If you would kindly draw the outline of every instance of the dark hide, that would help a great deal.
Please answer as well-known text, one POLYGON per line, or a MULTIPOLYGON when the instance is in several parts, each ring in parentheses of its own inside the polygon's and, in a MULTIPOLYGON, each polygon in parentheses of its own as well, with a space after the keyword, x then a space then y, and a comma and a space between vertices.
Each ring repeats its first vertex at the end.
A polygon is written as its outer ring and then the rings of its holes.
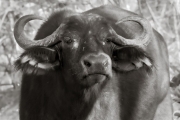
MULTIPOLYGON (((50 48, 40 47, 36 47, 26 50, 15 63, 16 67, 22 70, 23 72, 20 107, 20 119, 23 120, 171 120, 172 118, 171 103, 168 92, 169 82, 168 59, 166 45, 162 37, 155 30, 151 41, 147 47, 143 49, 132 46, 123 46, 117 45, 110 40, 115 38, 111 32, 112 21, 100 12, 103 11, 110 11, 114 17, 122 13, 122 17, 133 15, 135 14, 115 7, 105 6, 92 10, 88 11, 82 14, 75 13, 69 10, 63 10, 52 14, 44 24, 40 28, 35 38, 36 39, 44 38, 54 32, 59 26, 63 24, 63 33, 58 35, 59 43, 49 47, 50 48), (55 52, 56 56, 51 55, 55 52)), ((137 30, 136 35, 128 34, 117 28, 118 33, 128 38, 137 37, 140 33, 141 30, 137 30)), ((131 31, 135 31, 133 27, 131 31)), ((134 24, 130 22, 131 26, 134 24)))

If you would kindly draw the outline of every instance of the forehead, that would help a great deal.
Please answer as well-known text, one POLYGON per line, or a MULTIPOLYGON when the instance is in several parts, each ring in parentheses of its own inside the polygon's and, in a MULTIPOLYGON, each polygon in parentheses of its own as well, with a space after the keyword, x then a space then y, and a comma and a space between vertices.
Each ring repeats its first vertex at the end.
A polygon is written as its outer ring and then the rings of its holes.
POLYGON ((78 14, 67 18, 66 19, 65 21, 66 29, 70 30, 83 31, 86 30, 84 29, 88 30, 90 29, 94 31, 94 30, 101 29, 105 27, 106 28, 108 28, 108 22, 105 20, 106 19, 98 15, 94 14, 78 14))

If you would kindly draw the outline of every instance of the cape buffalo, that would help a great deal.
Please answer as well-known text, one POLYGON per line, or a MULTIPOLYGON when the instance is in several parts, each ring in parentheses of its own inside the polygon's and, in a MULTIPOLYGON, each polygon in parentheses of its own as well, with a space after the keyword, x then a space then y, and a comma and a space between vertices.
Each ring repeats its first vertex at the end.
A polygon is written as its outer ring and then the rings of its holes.
POLYGON ((42 18, 35 15, 27 15, 21 18, 16 22, 14 32, 15 38, 18 44, 24 49, 23 53, 15 63, 16 68, 23 71, 20 106, 20 120, 172 120, 172 113, 171 100, 169 94, 169 72, 167 47, 163 38, 158 32, 153 29, 148 21, 134 13, 127 11, 115 6, 110 6, 106 5, 81 13, 77 13, 68 9, 64 9, 51 14, 49 18, 42 24, 37 33, 34 40, 29 39, 25 34, 23 28, 28 21, 42 18))

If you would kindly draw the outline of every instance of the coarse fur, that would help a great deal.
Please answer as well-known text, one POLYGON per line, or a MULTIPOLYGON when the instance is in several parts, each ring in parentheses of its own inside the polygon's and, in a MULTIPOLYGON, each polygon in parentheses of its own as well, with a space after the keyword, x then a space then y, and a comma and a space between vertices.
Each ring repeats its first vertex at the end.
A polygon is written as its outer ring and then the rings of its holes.
MULTIPOLYGON (((167 92, 169 76, 168 73, 168 61, 166 45, 160 35, 154 31, 152 40, 145 49, 138 48, 135 46, 121 46, 117 45, 111 41, 109 35, 113 36, 109 32, 111 24, 105 17, 97 14, 90 10, 93 14, 83 13, 85 14, 76 13, 70 10, 64 9, 63 10, 53 13, 42 25, 39 29, 35 38, 37 40, 45 37, 53 33, 61 24, 65 24, 65 28, 63 34, 58 36, 57 38, 60 42, 47 48, 48 47, 35 47, 26 50, 15 63, 16 68, 22 70, 23 74, 22 82, 20 108, 20 119, 23 120, 159 120, 164 120, 172 118, 172 115, 162 117, 162 109, 166 110, 171 108, 169 97, 167 92), (159 106, 164 106, 163 101, 167 102, 166 106, 159 110, 159 106), (96 61, 95 66, 91 63, 89 67, 90 60, 96 61), (75 38, 73 42, 65 37, 75 38), (105 61, 106 64, 102 66, 100 61, 105 61), (100 27, 104 27, 103 31, 101 31, 100 27), (56 56, 52 56, 55 51, 56 56), (163 79, 161 74, 165 74, 163 79), (88 64, 84 63, 88 60, 88 64), (93 35, 90 35, 91 31, 93 35)), ((114 9, 106 5, 105 7, 99 7, 100 11, 104 9, 111 10, 114 9)), ((122 32, 125 36, 132 37, 122 32)), ((120 9, 119 13, 124 11, 120 9)), ((137 35, 140 33, 133 32, 137 35)), ((130 15, 132 13, 125 13, 130 15)))

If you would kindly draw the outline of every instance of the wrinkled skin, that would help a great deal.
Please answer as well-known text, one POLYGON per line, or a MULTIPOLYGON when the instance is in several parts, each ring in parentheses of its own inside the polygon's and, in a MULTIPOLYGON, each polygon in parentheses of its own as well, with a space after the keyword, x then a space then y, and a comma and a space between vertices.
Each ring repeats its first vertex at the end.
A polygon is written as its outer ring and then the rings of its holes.
MULTIPOLYGON (((154 30, 152 40, 146 48, 142 49, 131 46, 118 46, 110 40, 115 38, 112 32, 109 21, 95 14, 85 14, 71 15, 74 13, 67 12, 66 16, 69 16, 63 19, 62 13, 58 12, 51 16, 48 21, 42 25, 37 34, 35 39, 43 38, 52 33, 58 26, 63 24, 63 32, 59 33, 57 38, 60 42, 50 47, 58 53, 55 59, 61 63, 48 70, 42 68, 47 68, 47 62, 42 63, 42 59, 36 59, 35 55, 28 56, 28 54, 37 49, 37 54, 39 47, 32 48, 26 51, 25 52, 16 63, 24 71, 22 83, 20 110, 20 119, 23 120, 100 120, 172 120, 171 101, 168 92, 169 82, 167 49, 162 37, 154 30), (138 60, 140 59, 147 59, 151 65, 138 60), (41 63, 36 68, 34 62, 28 62, 26 61, 34 61, 41 63), (24 59, 26 55, 28 58, 24 59)), ((128 36, 124 32, 124 36, 128 36)))
POLYGON ((101 19, 99 18, 93 18, 95 17, 90 15, 88 16, 77 16, 77 20, 73 17, 69 19, 69 22, 65 23, 67 25, 63 34, 64 40, 59 44, 60 48, 62 48, 61 54, 63 58, 62 59, 63 66, 62 69, 62 74, 65 74, 64 80, 71 83, 75 81, 77 83, 82 84, 85 86, 89 86, 88 83, 92 82, 93 85, 95 81, 87 79, 92 79, 90 78, 84 78, 90 74, 104 74, 105 79, 109 78, 110 77, 112 73, 111 69, 112 67, 110 58, 112 53, 113 46, 110 41, 108 43, 107 38, 112 36, 113 35, 109 32, 110 28, 107 25, 107 23, 103 23, 101 19), (102 65, 100 59, 105 62, 106 62, 106 66, 102 65), (98 26, 103 28, 101 31, 94 26, 98 26), (90 66, 88 67, 85 62, 89 62, 90 66), (94 65, 93 61, 98 62, 97 65, 94 65), (83 19, 82 21, 78 21, 78 19, 83 19), (95 27, 90 27, 93 26, 95 27), (71 80, 74 79, 73 81, 71 80))

